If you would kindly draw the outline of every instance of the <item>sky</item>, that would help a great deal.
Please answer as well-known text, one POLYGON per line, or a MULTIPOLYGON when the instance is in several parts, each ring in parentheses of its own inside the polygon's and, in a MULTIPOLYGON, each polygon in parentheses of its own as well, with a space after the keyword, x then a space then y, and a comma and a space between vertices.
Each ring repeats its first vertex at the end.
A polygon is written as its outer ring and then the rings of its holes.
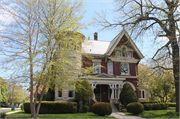
MULTIPOLYGON (((112 16, 114 9, 115 11, 115 2, 114 4, 113 0, 84 0, 86 12, 84 17, 83 20, 83 21, 88 22, 92 22, 94 17, 98 18, 96 14, 94 13, 100 13, 103 11, 105 11, 109 13, 110 14, 107 14, 110 19, 113 19, 113 14, 112 16)), ((154 35, 153 37, 150 33, 149 35, 143 37, 143 39, 139 38, 135 40, 133 39, 135 43, 139 49, 145 57, 145 58, 141 60, 142 63, 146 63, 147 60, 151 58, 152 58, 156 51, 159 47, 166 43, 166 39, 162 38, 163 39, 158 39, 158 43, 150 42, 149 43, 150 39, 152 42, 154 39, 154 35), (143 42, 141 41, 143 40, 143 42)), ((109 41, 113 40, 114 37, 120 33, 122 29, 121 28, 119 29, 101 30, 103 28, 95 24, 91 24, 93 25, 89 26, 87 30, 82 30, 82 32, 85 36, 87 39, 89 36, 92 41, 94 38, 94 32, 98 32, 98 40, 103 41, 109 41)))

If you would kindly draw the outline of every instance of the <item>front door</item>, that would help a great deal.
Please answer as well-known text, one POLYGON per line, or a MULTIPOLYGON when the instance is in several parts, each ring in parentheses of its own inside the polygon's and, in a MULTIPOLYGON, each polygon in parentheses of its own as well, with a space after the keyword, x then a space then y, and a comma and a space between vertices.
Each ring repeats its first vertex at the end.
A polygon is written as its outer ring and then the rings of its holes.
POLYGON ((101 85, 101 102, 109 102, 108 97, 108 85, 101 85))

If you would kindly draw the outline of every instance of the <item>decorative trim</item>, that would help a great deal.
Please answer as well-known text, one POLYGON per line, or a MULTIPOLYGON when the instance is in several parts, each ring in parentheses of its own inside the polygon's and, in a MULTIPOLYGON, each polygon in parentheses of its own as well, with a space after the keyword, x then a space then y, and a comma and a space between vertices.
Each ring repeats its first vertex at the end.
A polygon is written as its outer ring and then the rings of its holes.
POLYGON ((102 59, 93 59, 92 61, 96 63, 101 63, 102 61, 102 59))
POLYGON ((140 60, 134 58, 124 57, 107 57, 114 62, 121 62, 134 63, 138 63, 140 60))

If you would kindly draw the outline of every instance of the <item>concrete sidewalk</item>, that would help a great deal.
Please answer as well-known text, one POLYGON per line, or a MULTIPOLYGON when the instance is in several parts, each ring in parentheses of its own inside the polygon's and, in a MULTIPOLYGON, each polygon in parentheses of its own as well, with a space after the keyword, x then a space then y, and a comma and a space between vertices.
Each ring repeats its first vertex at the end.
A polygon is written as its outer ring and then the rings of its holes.
POLYGON ((118 119, 145 119, 147 118, 143 118, 141 117, 128 115, 121 112, 114 112, 109 116, 114 117, 118 119))
POLYGON ((6 115, 18 112, 22 111, 20 110, 16 110, 18 111, 8 112, 7 111, 6 115))

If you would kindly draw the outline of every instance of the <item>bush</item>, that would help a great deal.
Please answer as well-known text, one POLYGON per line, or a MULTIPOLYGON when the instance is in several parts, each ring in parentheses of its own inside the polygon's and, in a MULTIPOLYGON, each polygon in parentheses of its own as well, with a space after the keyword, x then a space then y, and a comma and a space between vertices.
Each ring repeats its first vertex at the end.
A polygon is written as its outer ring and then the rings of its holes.
POLYGON ((83 80, 82 82, 77 84, 76 87, 76 92, 75 99, 78 101, 82 100, 83 102, 84 105, 85 103, 88 99, 92 99, 93 97, 93 91, 90 84, 87 80, 83 80))
POLYGON ((98 115, 101 116, 110 115, 112 112, 112 107, 109 103, 101 102, 96 102, 98 103, 94 103, 92 107, 92 111, 93 113, 98 115))
POLYGON ((24 104, 21 105, 21 110, 24 110, 24 104))
POLYGON ((89 106, 87 105, 83 105, 82 108, 85 113, 89 111, 89 106))
POLYGON ((176 103, 168 103, 168 107, 176 107, 176 103))
POLYGON ((128 113, 129 112, 135 114, 139 114, 143 112, 144 111, 144 107, 141 103, 137 102, 131 102, 133 103, 129 103, 126 107, 128 113))
MULTIPOLYGON (((51 101, 42 101, 41 104, 40 111, 39 109, 39 114, 53 114, 68 113, 73 113, 77 112, 77 103, 75 102, 67 102, 51 101)), ((30 108, 30 103, 24 103, 24 111, 27 113, 31 113, 30 108)), ((37 109, 38 102, 36 103, 36 107, 37 109)))
POLYGON ((143 104, 144 108, 144 110, 158 110, 167 109, 168 108, 168 104, 164 103, 145 103, 147 104, 143 104))
POLYGON ((5 118, 6 114, 2 112, 0 114, 0 118, 5 118))
POLYGON ((120 94, 120 100, 119 100, 126 108, 126 105, 132 102, 137 102, 137 97, 135 92, 131 86, 130 84, 126 83, 123 85, 123 88, 120 94))
POLYGON ((138 101, 142 104, 146 104, 149 103, 147 104, 152 103, 159 103, 159 101, 138 101))

